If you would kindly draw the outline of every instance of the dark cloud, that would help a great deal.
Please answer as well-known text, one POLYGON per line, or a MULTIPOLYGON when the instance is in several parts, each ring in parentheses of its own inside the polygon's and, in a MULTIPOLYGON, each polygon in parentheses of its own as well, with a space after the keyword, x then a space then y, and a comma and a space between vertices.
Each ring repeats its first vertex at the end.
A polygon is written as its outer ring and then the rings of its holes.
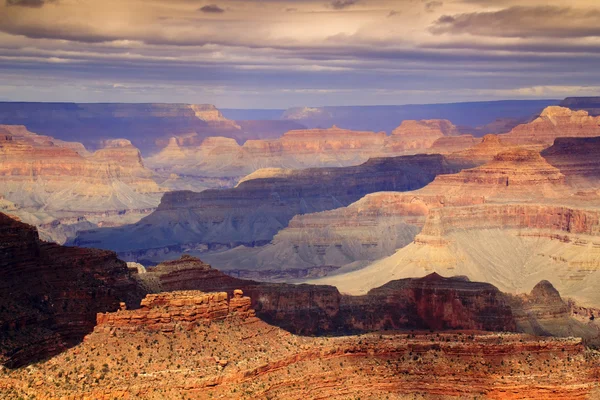
POLYGON ((360 0, 335 0, 331 2, 331 7, 338 10, 347 8, 348 7, 355 5, 360 0))
POLYGON ((468 13, 453 15, 445 15, 439 18, 429 30, 436 34, 450 33, 457 34, 466 33, 479 36, 506 37, 557 37, 561 38, 570 37, 581 37, 600 36, 600 10, 594 9, 579 9, 567 7, 544 6, 534 7, 516 6, 497 11, 468 13))
POLYGON ((225 10, 217 5, 215 4, 209 4, 211 5, 206 5, 200 8, 199 7, 199 11, 207 13, 221 13, 225 12, 225 10))
POLYGON ((429 1, 425 3, 425 10, 428 12, 432 12, 443 5, 443 2, 441 1, 429 1))
POLYGON ((39 8, 43 7, 43 6, 48 3, 56 1, 54 0, 6 0, 6 5, 9 6, 19 6, 24 7, 39 8))
POLYGON ((392 17, 399 14, 401 13, 395 10, 391 10, 388 14, 387 17, 392 17))

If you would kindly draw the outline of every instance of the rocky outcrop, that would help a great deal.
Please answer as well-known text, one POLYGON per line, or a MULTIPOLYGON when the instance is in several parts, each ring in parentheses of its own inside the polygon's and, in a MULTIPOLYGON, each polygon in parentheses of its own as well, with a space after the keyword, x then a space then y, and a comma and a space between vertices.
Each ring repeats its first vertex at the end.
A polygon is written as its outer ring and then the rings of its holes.
POLYGON ((541 150, 552 145, 555 139, 559 137, 591 137, 600 136, 600 117, 594 117, 589 115, 587 111, 574 111, 568 108, 556 106, 550 106, 545 109, 538 118, 526 124, 519 125, 505 135, 501 135, 503 141, 510 144, 517 145, 531 146, 541 150))
POLYGON ((459 278, 446 278, 434 273, 421 278, 396 280, 371 290, 364 296, 345 296, 340 304, 342 318, 349 328, 364 330, 399 329, 411 328, 440 330, 455 329, 465 329, 499 331, 515 331, 516 327, 511 308, 499 290, 490 284, 472 282, 459 278))
POLYGON ((479 142, 473 144, 473 146, 468 146, 447 156, 456 162, 471 163, 475 165, 482 165, 491 161, 500 153, 504 152, 510 149, 512 146, 503 142, 498 135, 488 134, 483 137, 479 142))
POLYGON ((54 354, 82 340, 83 336, 92 331, 98 312, 117 310, 120 302, 127 301, 133 306, 139 299, 139 289, 130 276, 125 263, 117 259, 114 253, 100 250, 65 247, 40 241, 34 227, 16 221, 0 213, 0 305, 0 363, 13 367, 22 365, 54 354))
POLYGON ((164 254, 164 248, 173 253, 195 250, 235 247, 239 245, 252 246, 269 242, 278 231, 285 227, 294 215, 321 211, 347 205, 368 193, 380 191, 401 191, 419 188, 432 181, 435 175, 457 171, 439 155, 419 155, 393 158, 374 159, 355 167, 296 170, 285 178, 256 179, 244 182, 235 188, 226 190, 207 190, 201 193, 185 192, 173 192, 165 194, 155 212, 138 223, 127 227, 82 232, 72 244, 114 249, 129 261, 148 258, 155 254, 164 254))
POLYGON ((85 397, 97 399, 129 398, 180 397, 242 398, 296 399, 326 397, 334 399, 361 398, 433 398, 443 396, 449 398, 498 398, 590 399, 598 393, 598 354, 585 349, 580 339, 541 338, 517 334, 472 332, 398 332, 332 337, 305 337, 293 335, 259 321, 244 324, 235 319, 226 319, 222 322, 169 332, 123 330, 116 328, 109 332, 99 331, 92 333, 83 344, 29 370, 21 369, 0 377, 0 392, 5 398, 32 397, 43 399, 63 397, 77 399, 85 397))
POLYGON ((109 332, 115 329, 134 331, 142 330, 147 331, 153 331, 172 332, 176 329, 183 329, 190 330, 200 324, 210 324, 211 322, 222 321, 228 318, 235 318, 243 321, 254 318, 254 312, 251 308, 250 297, 244 297, 242 290, 235 290, 232 298, 228 300, 228 294, 224 292, 206 293, 199 291, 178 291, 167 293, 149 294, 142 300, 140 308, 135 310, 120 309, 116 312, 108 313, 98 313, 97 318, 97 324, 94 330, 100 332, 109 332))
POLYGON ((405 120, 397 128, 392 131, 391 135, 386 141, 386 150, 392 153, 397 153, 412 150, 422 150, 430 148, 437 140, 445 136, 458 136, 460 133, 456 127, 448 120, 423 120, 419 121, 411 120, 405 120))
POLYGON ((228 276, 193 257, 185 256, 178 260, 160 264, 139 275, 137 279, 148 283, 153 291, 200 290, 204 292, 225 291, 233 296, 236 289, 242 289, 252 300, 252 307, 261 319, 295 333, 310 334, 330 332, 371 331, 397 329, 470 329, 496 331, 514 331, 516 327, 510 307, 502 293, 492 285, 472 282, 458 278, 444 278, 436 274, 419 279, 394 280, 361 296, 341 295, 335 287, 319 285, 296 285, 259 282, 239 279, 228 276))
POLYGON ((460 196, 467 194, 471 196, 479 195, 489 199, 525 199, 529 202, 536 198, 563 197, 567 196, 569 190, 565 183, 565 178, 558 169, 551 165, 535 151, 517 148, 498 153, 490 162, 478 167, 464 170, 456 174, 451 174, 437 177, 435 181, 424 189, 423 193, 444 193, 445 197, 460 196), (537 189, 534 192, 527 189, 533 186, 537 189))

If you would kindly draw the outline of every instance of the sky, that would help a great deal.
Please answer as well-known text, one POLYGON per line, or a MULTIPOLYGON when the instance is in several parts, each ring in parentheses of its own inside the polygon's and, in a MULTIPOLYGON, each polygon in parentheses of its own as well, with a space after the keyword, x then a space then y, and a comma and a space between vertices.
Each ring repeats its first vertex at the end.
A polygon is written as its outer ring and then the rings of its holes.
POLYGON ((195 0, 0 0, 0 101, 145 102, 211 103, 223 108, 285 108, 299 106, 411 104, 510 99, 558 99, 570 96, 600 96, 600 1, 594 0, 195 0))

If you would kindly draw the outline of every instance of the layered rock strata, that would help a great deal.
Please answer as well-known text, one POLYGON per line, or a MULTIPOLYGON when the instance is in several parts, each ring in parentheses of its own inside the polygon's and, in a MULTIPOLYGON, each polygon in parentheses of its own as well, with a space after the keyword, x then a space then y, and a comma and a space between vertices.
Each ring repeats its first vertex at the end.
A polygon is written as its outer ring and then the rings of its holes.
POLYGON ((435 332, 396 332, 334 337, 307 337, 292 335, 258 320, 247 321, 236 318, 226 318, 218 323, 192 325, 189 329, 176 329, 166 332, 149 329, 131 330, 126 326, 105 324, 87 337, 84 343, 29 370, 22 369, 0 376, 0 393, 7 399, 22 397, 81 399, 85 397, 107 399, 123 397, 154 398, 183 396, 187 397, 264 398, 298 399, 324 396, 342 399, 354 397, 404 399, 417 397, 421 399, 478 397, 504 399, 544 398, 549 400, 594 398, 598 391, 598 353, 585 349, 580 339, 539 338, 521 334, 487 333, 471 331, 435 332))
POLYGON ((149 294, 142 300, 140 308, 135 310, 122 309, 112 313, 98 313, 97 318, 96 332, 109 332, 116 328, 122 330, 133 331, 137 330, 171 332, 177 329, 191 330, 195 326, 223 320, 230 318, 236 318, 243 321, 254 318, 254 312, 251 308, 251 302, 249 297, 244 297, 242 290, 234 290, 232 298, 228 300, 228 294, 225 292, 205 293, 197 291, 178 291, 167 293, 149 294))
POLYGON ((40 241, 34 227, 16 221, 0 213, 0 332, 0 359, 2 364, 15 367, 52 355, 82 340, 83 336, 92 331, 96 321, 96 313, 103 311, 116 311, 120 302, 127 301, 134 307, 140 293, 135 282, 131 279, 126 264, 118 259, 114 253, 100 250, 65 247, 40 241))
POLYGON ((194 132, 201 138, 217 134, 233 136, 244 134, 239 125, 223 116, 215 106, 207 104, 142 104, 108 103, 87 104, 65 103, 0 103, 0 124, 24 125, 35 131, 67 141, 83 141, 88 148, 99 148, 105 140, 124 138, 128 139, 146 153, 157 150, 156 142, 174 135, 182 135, 194 132))
POLYGON ((508 133, 501 136, 503 141, 510 144, 528 146, 541 150, 552 145, 555 139, 559 137, 591 137, 600 136, 600 117, 591 116, 588 112, 583 110, 575 111, 568 108, 556 106, 552 106, 545 108, 539 117, 528 123, 519 125, 508 133))
MULTIPOLYGON (((425 152, 439 138, 458 134, 458 129, 447 120, 425 120, 421 121, 404 121, 389 137, 383 132, 357 131, 339 128, 335 126, 328 129, 308 129, 287 131, 281 138, 268 140, 248 140, 241 146, 235 140, 222 137, 207 138, 197 145, 192 139, 196 136, 171 138, 167 146, 159 153, 147 159, 148 164, 162 174, 173 173, 182 175, 242 177, 262 168, 280 168, 284 169, 316 167, 333 167, 357 165, 371 158, 425 152)), ((437 146, 447 152, 442 143, 437 146)))
POLYGON ((40 226, 45 225, 44 231, 52 239, 62 243, 81 226, 75 226, 83 218, 96 224, 119 222, 109 213, 136 214, 138 219, 157 206, 161 195, 161 190, 155 182, 151 171, 145 168, 139 150, 128 141, 123 139, 106 141, 103 148, 92 154, 88 153, 81 144, 64 142, 50 137, 37 135, 20 126, 0 126, 0 192, 4 198, 15 204, 16 208, 13 214, 30 223, 40 226), (75 219, 77 223, 67 224, 75 219))

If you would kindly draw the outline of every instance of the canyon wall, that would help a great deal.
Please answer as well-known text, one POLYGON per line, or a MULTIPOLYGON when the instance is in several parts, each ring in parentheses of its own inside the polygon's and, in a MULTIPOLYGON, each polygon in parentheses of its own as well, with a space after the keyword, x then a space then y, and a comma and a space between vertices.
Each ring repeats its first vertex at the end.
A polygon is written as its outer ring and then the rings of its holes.
POLYGON ((117 310, 120 302, 127 302, 132 306, 139 302, 141 293, 136 284, 130 277, 126 264, 116 258, 114 253, 100 250, 65 247, 40 241, 35 228, 0 214, 0 304, 0 358, 2 364, 14 367, 55 354, 82 340, 87 333, 91 332, 96 322, 96 313, 117 310))
POLYGON ((15 205, 14 210, 5 210, 27 222, 39 226, 47 237, 62 243, 79 228, 108 224, 130 222, 146 214, 158 205, 162 190, 153 179, 153 173, 145 167, 139 151, 127 139, 114 139, 103 142, 104 147, 91 154, 80 143, 63 141, 30 132, 23 126, 2 126, 0 128, 0 192, 3 198, 15 205))

